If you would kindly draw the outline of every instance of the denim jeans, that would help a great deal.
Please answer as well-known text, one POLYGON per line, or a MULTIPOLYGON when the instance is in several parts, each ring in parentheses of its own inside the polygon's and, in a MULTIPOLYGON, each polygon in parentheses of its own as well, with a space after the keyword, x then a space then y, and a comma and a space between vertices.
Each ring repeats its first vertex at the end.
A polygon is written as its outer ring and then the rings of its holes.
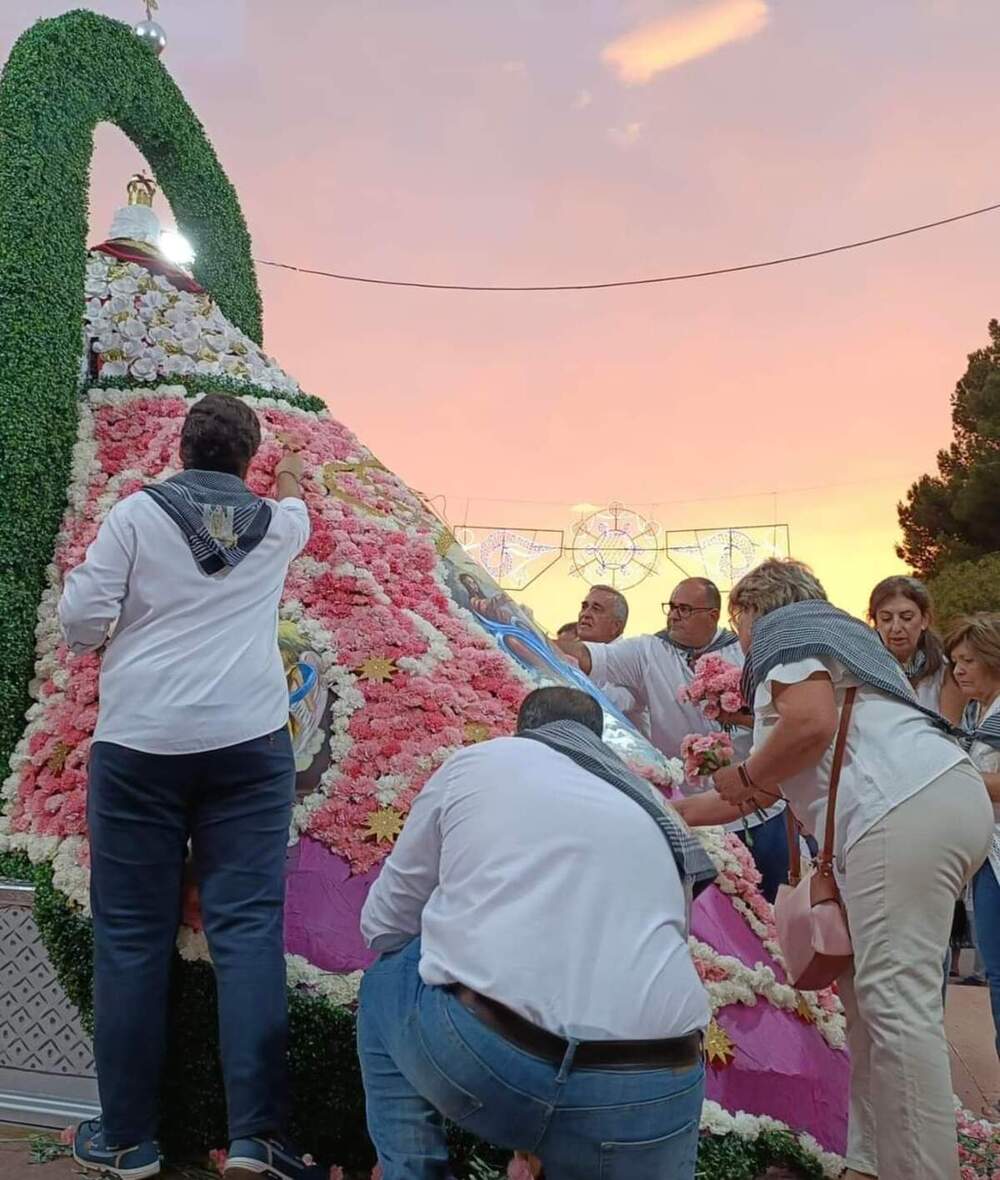
POLYGON ((369 1132, 379 1154, 384 1180, 443 1180, 447 1175, 447 1149, 443 1117, 497 1147, 532 1152, 543 1161, 547 1180, 691 1180, 695 1171, 704 1083, 703 1063, 679 1069, 639 1070, 573 1069, 573 1041, 560 1067, 522 1051, 472 1016, 446 989, 423 985, 418 972, 420 944, 417 938, 400 951, 382 956, 366 974, 361 989, 358 1022, 358 1043, 366 1094, 369 1132))
POLYGON ((1000 887, 991 863, 988 859, 974 876, 972 885, 975 932, 975 942, 985 963, 990 995, 997 1051, 1000 1056, 1000 887))
POLYGON ((160 1084, 166 1048, 169 980, 181 909, 183 871, 189 837, 193 846, 203 922, 217 981, 220 1042, 231 1138, 279 1131, 284 1120, 287 1007, 283 938, 284 866, 294 787, 294 758, 286 729, 236 746, 192 755, 151 755, 100 741, 91 748, 88 805, 95 964, 95 1053, 104 1123, 109 1142, 128 1145, 157 1137, 160 1084))
MULTIPOLYGON (((789 860, 786 812, 782 812, 748 830, 751 843, 747 846, 762 877, 761 891, 766 899, 773 904, 775 900, 779 886, 788 882, 789 860)), ((735 833, 746 845, 747 835, 741 830, 735 833)))

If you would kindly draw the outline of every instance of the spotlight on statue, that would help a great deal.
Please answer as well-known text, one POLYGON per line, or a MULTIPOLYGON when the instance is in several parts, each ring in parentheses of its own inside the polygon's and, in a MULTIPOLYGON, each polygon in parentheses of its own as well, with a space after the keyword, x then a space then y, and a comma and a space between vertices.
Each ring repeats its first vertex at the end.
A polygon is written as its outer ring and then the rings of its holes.
POLYGON ((195 261, 195 251, 187 238, 176 230, 166 229, 161 232, 158 245, 163 256, 171 262, 180 266, 188 266, 195 261))

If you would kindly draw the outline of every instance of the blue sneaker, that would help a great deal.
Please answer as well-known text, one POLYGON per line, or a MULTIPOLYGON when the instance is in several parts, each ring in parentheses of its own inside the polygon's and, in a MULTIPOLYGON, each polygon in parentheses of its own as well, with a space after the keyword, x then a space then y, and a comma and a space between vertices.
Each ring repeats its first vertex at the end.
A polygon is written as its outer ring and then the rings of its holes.
POLYGON ((133 1145, 110 1145, 106 1142, 101 1117, 77 1125, 73 1145, 73 1159, 84 1169, 103 1173, 126 1180, 140 1180, 157 1175, 161 1167, 159 1144, 152 1140, 133 1145))
POLYGON ((280 1140, 274 1137, 248 1137, 232 1141, 223 1174, 226 1180, 247 1180, 251 1176, 266 1176, 274 1180, 317 1180, 325 1175, 325 1171, 308 1155, 300 1156, 280 1140))

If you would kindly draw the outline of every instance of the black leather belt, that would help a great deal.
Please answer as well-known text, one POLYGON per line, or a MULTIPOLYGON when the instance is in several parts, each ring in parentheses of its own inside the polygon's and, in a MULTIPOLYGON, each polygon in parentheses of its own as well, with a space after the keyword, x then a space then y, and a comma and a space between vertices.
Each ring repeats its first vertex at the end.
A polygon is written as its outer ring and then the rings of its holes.
MULTIPOLYGON (((642 1069, 683 1068, 695 1065, 702 1055, 702 1034, 696 1031, 681 1037, 656 1040, 616 1041, 584 1041, 579 1044, 573 1059, 574 1068, 590 1069, 642 1069)), ((456 983, 448 989, 468 1011, 485 1025, 522 1050, 557 1065, 563 1061, 569 1046, 566 1040, 531 1023, 505 1006, 462 985, 456 983)))

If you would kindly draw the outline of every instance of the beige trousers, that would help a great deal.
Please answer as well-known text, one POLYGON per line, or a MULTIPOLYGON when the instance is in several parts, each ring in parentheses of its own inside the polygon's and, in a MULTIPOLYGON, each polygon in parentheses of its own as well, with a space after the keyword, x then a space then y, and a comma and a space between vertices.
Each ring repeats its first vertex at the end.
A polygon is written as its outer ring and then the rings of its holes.
POLYGON ((837 981, 847 1015, 847 1039, 852 1062, 847 1164, 856 1171, 889 1180, 958 1180, 959 1170, 952 1087, 942 999, 942 965, 949 939, 955 900, 986 857, 992 836, 993 812, 982 778, 967 762, 943 774, 872 827, 846 854, 843 893, 855 955, 853 968, 837 981))

